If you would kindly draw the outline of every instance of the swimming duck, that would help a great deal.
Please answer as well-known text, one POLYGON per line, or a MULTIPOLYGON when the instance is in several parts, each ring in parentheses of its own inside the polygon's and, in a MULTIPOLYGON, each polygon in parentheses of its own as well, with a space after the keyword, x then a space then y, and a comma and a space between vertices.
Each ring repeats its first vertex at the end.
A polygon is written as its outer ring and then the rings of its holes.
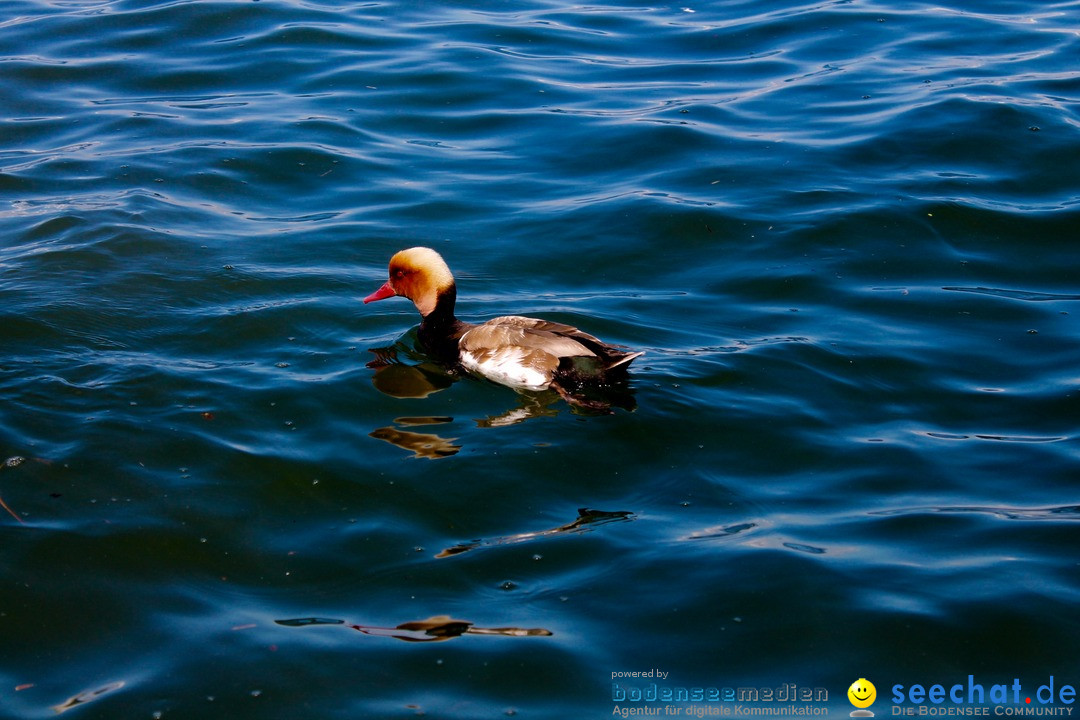
POLYGON ((402 296, 412 300, 422 317, 418 337, 425 350, 443 361, 458 365, 500 384, 520 390, 538 391, 553 389, 571 404, 590 405, 573 394, 583 385, 605 383, 623 377, 629 364, 644 353, 623 351, 569 325, 521 316, 501 316, 480 324, 465 323, 455 317, 456 284, 449 267, 436 251, 424 246, 398 251, 389 261, 389 279, 377 290, 363 299, 364 304, 395 296, 402 296))

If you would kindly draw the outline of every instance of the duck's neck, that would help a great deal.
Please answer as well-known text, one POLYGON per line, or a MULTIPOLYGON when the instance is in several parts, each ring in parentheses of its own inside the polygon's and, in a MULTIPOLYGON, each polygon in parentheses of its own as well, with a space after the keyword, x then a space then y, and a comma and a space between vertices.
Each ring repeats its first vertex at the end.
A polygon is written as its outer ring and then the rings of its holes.
POLYGON ((455 317, 456 285, 452 285, 438 293, 434 309, 422 318, 418 333, 419 339, 426 351, 441 360, 456 362, 458 355, 458 341, 462 335, 470 326, 455 317))

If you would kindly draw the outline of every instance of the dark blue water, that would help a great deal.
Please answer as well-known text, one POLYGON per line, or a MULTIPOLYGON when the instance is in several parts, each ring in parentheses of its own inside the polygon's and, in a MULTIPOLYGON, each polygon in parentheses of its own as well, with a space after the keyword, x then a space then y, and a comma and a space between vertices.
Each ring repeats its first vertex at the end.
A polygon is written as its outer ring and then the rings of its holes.
POLYGON ((876 716, 919 706, 892 686, 1020 683, 1021 693, 989 708, 1070 709, 1059 689, 1080 684, 1080 244, 1080 2, 720 2, 678 5, 523 2, 168 2, 7 0, 0 14, 0 718, 118 718, 589 718, 627 707, 720 712, 735 702, 618 700, 619 689, 823 688, 811 702, 748 701, 764 712, 789 705, 848 716, 847 686, 860 677, 877 684, 876 716), (439 249, 459 277, 459 315, 472 321, 509 313, 545 316, 648 353, 633 366, 634 409, 601 416, 439 371, 414 349, 417 315, 408 301, 358 302, 383 282, 391 253, 416 244, 439 249), (1053 675, 1057 695, 1047 704, 1035 692, 1053 675), (655 669, 665 677, 618 677, 655 669))

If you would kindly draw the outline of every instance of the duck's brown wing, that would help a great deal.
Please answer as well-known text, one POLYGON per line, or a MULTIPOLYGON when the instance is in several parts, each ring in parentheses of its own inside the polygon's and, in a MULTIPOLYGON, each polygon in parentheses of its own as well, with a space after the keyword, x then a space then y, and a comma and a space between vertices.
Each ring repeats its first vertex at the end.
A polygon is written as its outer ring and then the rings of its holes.
POLYGON ((623 373, 631 361, 644 353, 623 351, 569 325, 521 316, 502 316, 473 327, 462 336, 459 347, 463 364, 499 382, 514 386, 534 388, 546 387, 558 377, 572 383, 598 379, 612 371, 623 373))
POLYGON ((546 322, 513 316, 505 316, 471 328, 459 339, 459 359, 463 366, 496 382, 514 387, 541 391, 549 386, 563 363, 578 357, 593 359, 595 355, 589 348, 571 337, 552 331, 546 322))
POLYGON ((485 323, 501 327, 523 328, 526 337, 533 336, 539 343, 546 344, 552 336, 561 340, 569 341, 583 348, 585 352, 562 352, 560 357, 595 357, 599 367, 605 371, 625 367, 636 358, 644 354, 644 351, 630 352, 605 342, 570 325, 539 319, 517 316, 503 316, 485 323))
POLYGON ((556 359, 562 357, 580 357, 597 356, 596 351, 589 345, 602 344, 599 340, 568 325, 519 316, 501 316, 471 328, 461 339, 461 349, 472 353, 487 352, 509 347, 516 347, 544 353, 556 359))

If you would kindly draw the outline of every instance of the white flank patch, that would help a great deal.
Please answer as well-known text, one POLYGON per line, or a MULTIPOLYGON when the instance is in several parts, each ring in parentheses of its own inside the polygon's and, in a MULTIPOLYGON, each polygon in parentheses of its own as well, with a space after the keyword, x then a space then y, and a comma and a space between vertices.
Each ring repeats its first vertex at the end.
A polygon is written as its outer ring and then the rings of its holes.
POLYGON ((525 364, 524 359, 529 351, 516 347, 504 347, 492 353, 481 362, 470 351, 463 351, 460 357, 462 365, 467 369, 477 373, 497 383, 520 389, 542 391, 550 385, 550 379, 545 374, 525 364))

